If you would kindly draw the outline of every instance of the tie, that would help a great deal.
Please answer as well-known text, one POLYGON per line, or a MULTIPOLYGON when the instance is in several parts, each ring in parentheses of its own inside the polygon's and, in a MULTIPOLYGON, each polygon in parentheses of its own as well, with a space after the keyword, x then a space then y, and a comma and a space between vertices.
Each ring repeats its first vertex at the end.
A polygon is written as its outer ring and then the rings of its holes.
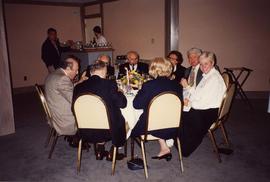
POLYGON ((195 71, 193 67, 192 69, 189 76, 188 83, 191 87, 194 85, 195 79, 195 71))
POLYGON ((134 65, 132 63, 131 67, 132 65, 132 70, 134 70, 134 65))

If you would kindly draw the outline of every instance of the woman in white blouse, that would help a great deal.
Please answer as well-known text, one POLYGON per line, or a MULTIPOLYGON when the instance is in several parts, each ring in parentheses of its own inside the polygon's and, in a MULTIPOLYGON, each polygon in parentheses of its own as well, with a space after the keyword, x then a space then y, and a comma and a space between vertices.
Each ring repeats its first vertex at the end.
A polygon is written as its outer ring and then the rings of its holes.
POLYGON ((218 115, 218 110, 221 104, 226 88, 224 81, 222 77, 218 71, 214 68, 215 58, 214 53, 204 51, 199 59, 200 61, 200 68, 203 73, 203 78, 197 86, 189 87, 188 84, 185 84, 185 81, 181 81, 184 87, 184 105, 187 112, 183 112, 182 121, 183 121, 182 126, 180 130, 180 137, 182 141, 182 151, 184 156, 188 156, 199 146, 212 123, 217 119, 218 115))

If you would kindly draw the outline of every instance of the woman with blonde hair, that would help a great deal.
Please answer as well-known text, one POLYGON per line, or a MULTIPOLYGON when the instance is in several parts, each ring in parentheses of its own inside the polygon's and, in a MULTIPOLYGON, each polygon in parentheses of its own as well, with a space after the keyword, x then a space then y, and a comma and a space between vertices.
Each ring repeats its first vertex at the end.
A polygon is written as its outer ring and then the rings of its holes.
MULTIPOLYGON (((155 58, 151 63, 149 69, 149 73, 153 80, 146 82, 142 85, 142 89, 139 91, 134 100, 133 103, 134 108, 139 109, 143 109, 143 112, 138 121, 131 134, 132 137, 137 137, 144 134, 147 116, 147 112, 148 106, 152 99, 159 94, 163 92, 172 91, 176 93, 178 97, 182 100, 182 89, 181 85, 174 81, 170 80, 171 73, 173 68, 171 62, 163 58, 155 58)), ((171 129, 158 130, 152 131, 148 133, 159 138, 160 150, 157 156, 151 158, 155 159, 166 159, 167 161, 171 160, 172 156, 170 150, 165 141, 165 140, 175 138, 177 134, 177 128, 169 128, 171 129)))

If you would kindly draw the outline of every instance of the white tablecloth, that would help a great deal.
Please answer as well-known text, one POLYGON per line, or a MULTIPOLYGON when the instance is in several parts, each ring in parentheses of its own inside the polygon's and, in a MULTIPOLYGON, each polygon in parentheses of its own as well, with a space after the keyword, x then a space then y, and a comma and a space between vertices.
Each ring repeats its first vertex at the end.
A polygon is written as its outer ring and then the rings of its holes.
POLYGON ((127 99, 127 107, 122 109, 121 108, 121 112, 129 126, 129 129, 127 133, 127 139, 130 135, 132 130, 135 126, 138 121, 140 116, 143 112, 143 110, 142 109, 138 110, 133 107, 133 101, 137 92, 138 91, 132 91, 132 94, 125 94, 125 95, 127 99))

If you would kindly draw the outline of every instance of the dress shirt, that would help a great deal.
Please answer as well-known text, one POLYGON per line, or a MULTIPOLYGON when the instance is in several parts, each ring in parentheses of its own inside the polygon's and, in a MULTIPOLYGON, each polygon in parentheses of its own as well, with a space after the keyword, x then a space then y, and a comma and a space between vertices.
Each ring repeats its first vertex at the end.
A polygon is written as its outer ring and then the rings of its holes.
POLYGON ((203 77, 199 84, 195 87, 191 87, 189 91, 190 91, 190 106, 195 109, 202 110, 213 108, 219 108, 221 104, 224 94, 226 90, 226 86, 222 77, 218 71, 214 68, 212 68, 207 74, 203 74, 203 77))
POLYGON ((132 70, 136 71, 138 66, 139 65, 135 64, 134 63, 133 68, 131 64, 129 64, 129 67, 132 72, 132 70))

